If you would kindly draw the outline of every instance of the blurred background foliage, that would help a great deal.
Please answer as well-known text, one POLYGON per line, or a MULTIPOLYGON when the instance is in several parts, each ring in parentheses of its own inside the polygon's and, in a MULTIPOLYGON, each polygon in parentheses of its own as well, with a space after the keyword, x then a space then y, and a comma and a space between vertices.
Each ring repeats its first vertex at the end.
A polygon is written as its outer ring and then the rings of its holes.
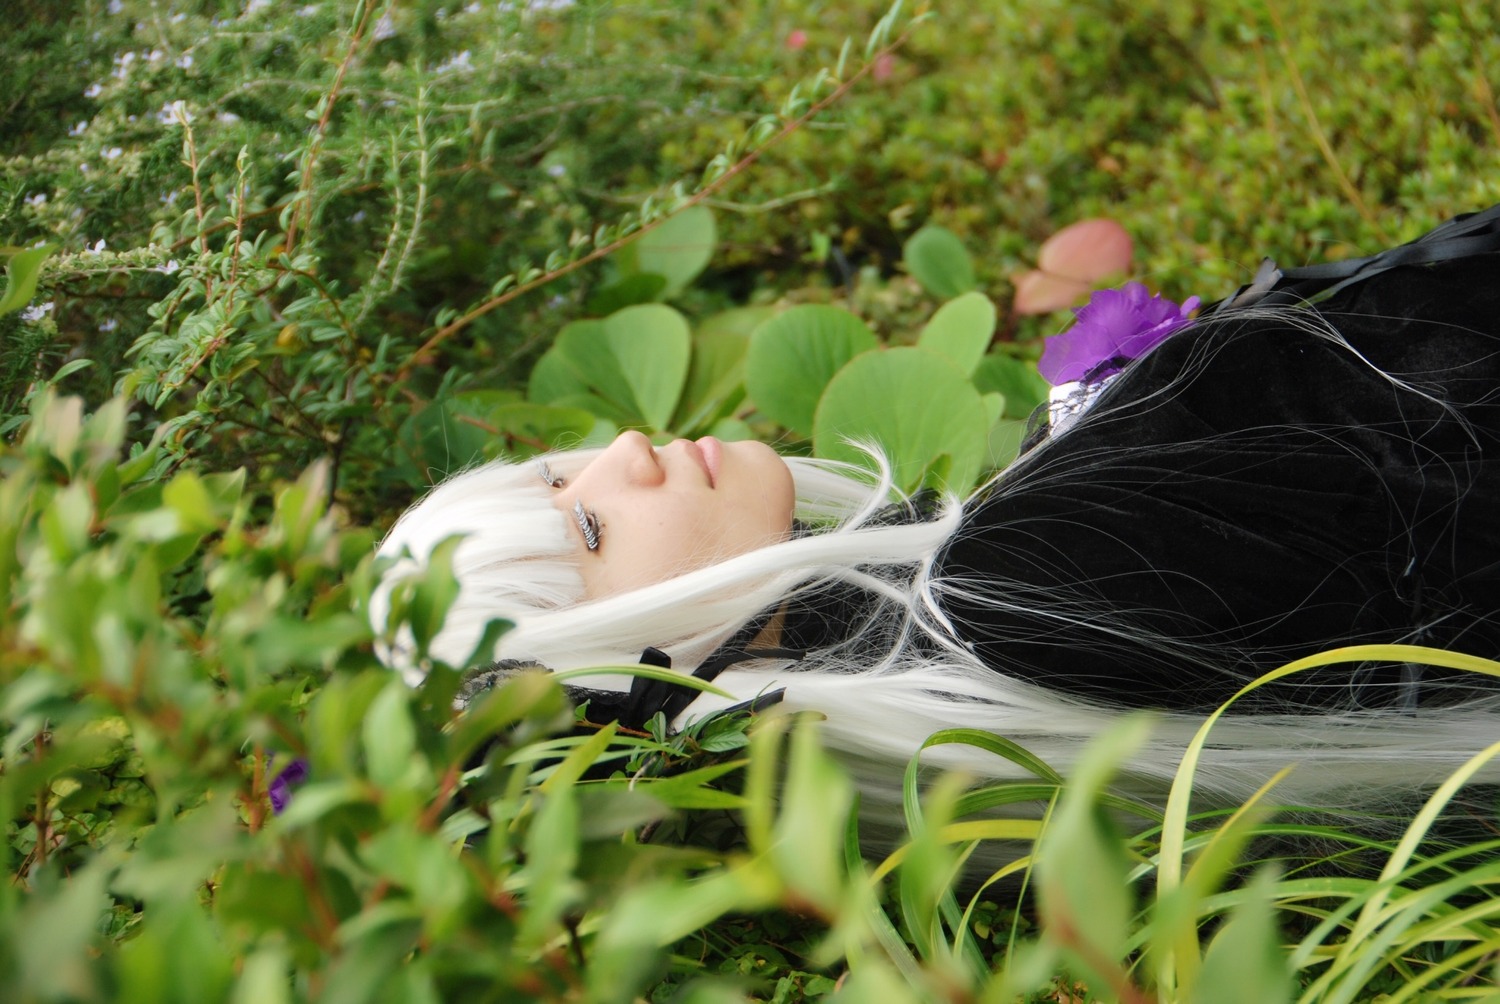
MULTIPOLYGON (((1493 852, 1431 860, 1369 838, 1243 814, 1121 836, 1095 800, 1131 734, 1110 739, 1067 804, 1036 908, 1025 857, 982 897, 958 877, 977 840, 1030 841, 1042 824, 975 815, 983 805, 1050 805, 1061 783, 1040 763, 1030 786, 967 794, 940 786, 910 810, 911 840, 873 870, 859 861, 848 781, 806 725, 725 723, 692 735, 574 735, 556 683, 524 677, 462 717, 451 710, 455 671, 408 691, 376 663, 362 613, 376 534, 424 485, 474 458, 605 436, 620 426, 765 437, 794 450, 838 450, 817 428, 824 407, 853 416, 886 347, 944 374, 980 427, 957 461, 917 436, 909 484, 1003 464, 1040 389, 1030 362, 1067 315, 1017 316, 1012 282, 1058 228, 1094 216, 1120 221, 1136 241, 1131 275, 1176 298, 1227 294, 1268 254, 1288 265, 1372 251, 1500 199, 1500 22, 1481 0, 945 3, 791 0, 721 2, 234 0, 11 0, 0 39, 0 255, 10 267, 0 310, 0 794, 10 879, 0 886, 0 982, 17 1001, 803 1000, 1015 1000, 1126 999, 1275 1001, 1477 996, 1494 963, 1493 852), (1385 860, 1388 881, 1333 878, 1327 861, 1238 885, 1226 877, 1256 864, 1252 831, 1385 860), (270 815, 272 780, 295 759, 312 767, 287 816, 270 815), (823 336, 837 349, 812 380, 792 349, 823 336), (1177 889, 1156 881, 1173 852, 1196 862, 1177 889), (599 762, 644 776, 573 785, 599 762), (620 342, 651 342, 646 356, 606 356, 620 342)), ((452 592, 439 568, 411 599, 414 626, 429 631, 452 592)))
MULTIPOLYGON (((423 479, 462 464, 407 423, 455 391, 522 389, 534 362, 564 324, 641 299, 640 269, 628 252, 541 283, 555 271, 696 196, 717 222, 701 276, 652 291, 696 320, 732 307, 839 302, 884 336, 919 330, 937 304, 902 274, 902 244, 927 222, 952 230, 971 254, 979 287, 1008 314, 1012 277, 1032 265, 1043 238, 1078 218, 1114 217, 1136 237, 1135 275, 1176 298, 1227 293, 1267 254, 1292 264, 1372 250, 1499 198, 1500 119, 1490 81, 1500 61, 1500 36, 1491 4, 1405 1, 1369 11, 1357 4, 1044 2, 939 5, 917 26, 908 3, 868 55, 863 43, 886 9, 884 2, 606 3, 150 3, 143 0, 22 0, 9 22, 0 86, 9 97, 0 177, 0 233, 10 246, 56 243, 31 320, 8 317, 0 419, 13 429, 30 390, 73 361, 62 387, 98 402, 117 390, 130 395, 133 441, 160 440, 177 464, 250 465, 252 481, 269 484, 329 455, 335 496, 361 518, 388 519, 423 479), (703 189, 861 68, 853 87, 716 190, 703 189)), ((1052 316, 1001 322, 1000 339, 1026 345, 1065 322, 1052 316)))

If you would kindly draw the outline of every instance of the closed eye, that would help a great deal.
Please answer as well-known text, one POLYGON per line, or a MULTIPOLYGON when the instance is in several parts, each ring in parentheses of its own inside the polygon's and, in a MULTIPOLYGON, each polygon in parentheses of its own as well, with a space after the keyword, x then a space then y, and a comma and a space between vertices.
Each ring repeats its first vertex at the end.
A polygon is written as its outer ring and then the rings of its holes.
POLYGON ((559 489, 563 487, 565 483, 565 479, 554 473, 545 460, 537 460, 537 466, 538 474, 540 478, 545 484, 554 489, 559 489))
POLYGON ((602 537, 602 527, 595 512, 591 509, 586 509, 581 500, 575 500, 572 512, 584 541, 586 548, 590 551, 598 550, 602 537))

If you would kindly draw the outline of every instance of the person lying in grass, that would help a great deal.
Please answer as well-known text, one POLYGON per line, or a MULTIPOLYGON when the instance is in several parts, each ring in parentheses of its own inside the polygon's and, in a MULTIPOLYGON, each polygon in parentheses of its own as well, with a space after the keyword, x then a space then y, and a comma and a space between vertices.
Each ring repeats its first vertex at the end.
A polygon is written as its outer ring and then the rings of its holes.
MULTIPOLYGON (((495 617, 515 622, 487 658, 491 676, 530 666, 560 669, 653 662, 710 679, 732 699, 600 673, 576 690, 590 720, 637 726, 660 710, 675 728, 744 701, 822 713, 826 742, 850 764, 876 810, 898 815, 902 766, 933 731, 954 726, 984 730, 1017 742, 1065 774, 1080 748, 1130 708, 1160 711, 1151 742, 1123 771, 1122 786, 1159 801, 1202 718, 1266 672, 1312 653, 1349 645, 1407 644, 1495 658, 1500 640, 1500 206, 1367 260, 1281 273, 1267 266, 1256 284, 1196 315, 1133 287, 1099 294, 1043 357, 1043 371, 1059 384, 1020 459, 969 497, 895 498, 889 477, 814 458, 782 457, 760 442, 676 441, 661 447, 630 431, 604 449, 551 453, 538 461, 489 463, 441 483, 399 520, 380 548, 394 562, 371 612, 383 629, 391 584, 421 567, 443 539, 462 533, 452 564, 461 590, 431 654, 461 666, 495 617)), ((1241 695, 1214 729, 1196 790, 1227 802, 1242 800, 1287 763, 1300 765, 1276 792, 1280 802, 1368 808, 1433 785, 1500 734, 1500 690, 1489 676, 1423 666, 1403 653, 1398 660, 1347 662, 1291 676, 1241 695)), ((998 777, 1023 773, 1013 762, 970 747, 930 750, 932 762, 998 777)), ((399 631, 384 656, 415 681, 424 671, 399 631)))

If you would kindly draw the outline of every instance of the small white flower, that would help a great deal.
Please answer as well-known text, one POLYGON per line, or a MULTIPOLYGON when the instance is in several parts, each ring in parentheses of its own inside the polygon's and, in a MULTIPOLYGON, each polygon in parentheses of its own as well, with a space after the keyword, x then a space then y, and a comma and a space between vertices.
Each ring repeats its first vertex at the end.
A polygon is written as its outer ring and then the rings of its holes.
POLYGON ((110 15, 117 15, 122 13, 124 7, 123 0, 110 0, 107 10, 110 15))
POLYGON ((194 60, 191 53, 184 53, 176 59, 175 64, 178 68, 187 69, 193 66, 194 60))
POLYGON ((84 92, 84 96, 90 99, 97 98, 103 91, 102 85, 98 83, 92 83, 84 92))
POLYGON ((219 123, 227 125, 232 125, 241 121, 240 117, 234 113, 227 111, 220 111, 216 113, 216 119, 219 123))
POLYGON ((106 250, 107 246, 105 239, 101 238, 92 245, 88 245, 85 250, 90 253, 101 253, 106 250))
POLYGON ((299 17, 310 17, 317 13, 318 9, 316 5, 308 4, 298 9, 296 12, 299 17))
POLYGON ((388 14, 383 14, 375 26, 373 35, 376 41, 388 39, 395 36, 396 31, 392 17, 388 14))
POLYGON ((567 169, 564 164, 555 163, 548 166, 546 169, 547 174, 554 178, 561 178, 567 174, 567 169))
POLYGON ((118 328, 118 320, 114 318, 109 318, 98 324, 98 331, 105 333, 112 332, 118 328))
POLYGON ((44 193, 38 193, 24 199, 27 204, 35 208, 39 208, 47 203, 49 197, 44 193))
POLYGON ((186 14, 183 12, 176 12, 170 18, 170 23, 175 24, 180 23, 186 19, 186 14))
POLYGON ((366 217, 366 212, 363 210, 358 210, 349 217, 349 222, 357 224, 363 222, 366 217))
POLYGON ((156 116, 159 121, 165 124, 178 124, 185 125, 193 121, 193 116, 187 107, 185 102, 179 99, 164 104, 158 112, 156 116))
POLYGON ((244 11, 244 16, 249 16, 271 7, 271 0, 249 0, 244 11))
POLYGON ((84 120, 77 123, 69 129, 68 136, 77 136, 82 135, 89 125, 89 120, 84 120))
POLYGON ((434 69, 435 73, 445 73, 457 71, 464 72, 473 70, 472 59, 470 50, 464 50, 452 56, 434 69))
POLYGON ((86 174, 90 172, 91 168, 90 164, 86 162, 79 163, 79 169, 80 173, 86 174))
POLYGON ((30 322, 35 322, 39 321, 53 312, 55 305, 52 301, 47 303, 29 306, 24 309, 21 314, 21 318, 25 321, 30 322))
POLYGON ((169 275, 173 274, 180 270, 181 266, 179 261, 173 259, 155 267, 155 270, 161 273, 169 275))
POLYGON ((165 57, 165 53, 161 50, 157 49, 152 49, 145 57, 148 61, 154 64, 162 61, 165 57))
POLYGON ((110 147, 101 151, 101 156, 107 160, 112 160, 119 157, 124 153, 121 147, 110 147))

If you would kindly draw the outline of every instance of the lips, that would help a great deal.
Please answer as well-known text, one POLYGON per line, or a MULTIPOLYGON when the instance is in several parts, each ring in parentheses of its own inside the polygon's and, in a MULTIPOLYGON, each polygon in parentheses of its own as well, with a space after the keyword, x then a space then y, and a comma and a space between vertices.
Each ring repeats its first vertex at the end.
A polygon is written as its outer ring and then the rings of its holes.
POLYGON ((722 443, 712 436, 705 436, 696 441, 695 446, 704 464, 711 488, 716 487, 722 465, 722 443))

